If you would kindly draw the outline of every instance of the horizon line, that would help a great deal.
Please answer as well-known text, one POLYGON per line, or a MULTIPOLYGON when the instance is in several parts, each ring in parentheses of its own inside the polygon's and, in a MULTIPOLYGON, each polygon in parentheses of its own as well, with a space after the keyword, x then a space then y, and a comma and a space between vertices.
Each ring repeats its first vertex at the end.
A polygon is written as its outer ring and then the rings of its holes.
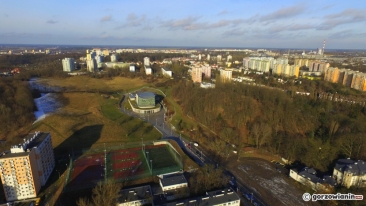
MULTIPOLYGON (((315 51, 320 48, 298 48, 290 47, 292 48, 286 47, 279 48, 273 47, 245 47, 223 46, 171 46, 143 45, 145 46, 139 45, 121 45, 99 44, 18 44, 4 43, 0 43, 0 47, 3 46, 58 46, 65 47, 69 46, 78 47, 120 47, 141 48, 181 48, 188 49, 186 48, 195 49, 264 49, 269 50, 273 49, 282 50, 311 50, 315 51)), ((349 50, 366 51, 366 49, 352 49, 329 48, 324 50, 349 50)))

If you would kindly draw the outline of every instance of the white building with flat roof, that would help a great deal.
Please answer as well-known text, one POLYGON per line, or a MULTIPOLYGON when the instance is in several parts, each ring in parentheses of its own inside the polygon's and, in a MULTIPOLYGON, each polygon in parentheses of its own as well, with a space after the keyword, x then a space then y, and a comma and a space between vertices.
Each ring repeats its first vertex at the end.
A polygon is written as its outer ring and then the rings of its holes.
POLYGON ((87 70, 90 72, 96 72, 98 67, 97 64, 97 62, 94 58, 86 61, 87 65, 87 70))
POLYGON ((146 65, 145 70, 146 75, 152 75, 152 71, 151 67, 147 66, 146 65))
POLYGON ((129 69, 130 72, 135 72, 135 64, 130 64, 129 69))
POLYGON ((65 72, 69 72, 73 71, 75 67, 74 60, 73 58, 66 58, 62 60, 63 70, 65 72))
POLYGON ((118 57, 117 54, 112 54, 111 57, 111 62, 117 62, 118 61, 118 57))
POLYGON ((168 77, 172 77, 173 72, 169 69, 165 68, 161 68, 162 72, 162 75, 168 77))
POLYGON ((149 57, 145 57, 144 60, 144 65, 146 66, 150 66, 150 58, 149 57))

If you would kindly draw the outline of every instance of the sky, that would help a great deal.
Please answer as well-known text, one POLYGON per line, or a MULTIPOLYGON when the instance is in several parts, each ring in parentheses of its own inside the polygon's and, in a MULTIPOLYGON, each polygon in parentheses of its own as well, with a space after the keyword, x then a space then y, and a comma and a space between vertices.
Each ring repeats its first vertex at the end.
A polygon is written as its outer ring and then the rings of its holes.
POLYGON ((321 47, 326 39, 326 49, 366 49, 366 2, 362 0, 309 0, 305 1, 283 0, 182 0, 105 0, 101 1, 85 0, 64 0, 60 1, 40 0, 2 0, 0 5, 0 44, 42 44, 65 45, 112 45, 209 47, 304 48, 315 49, 321 47))

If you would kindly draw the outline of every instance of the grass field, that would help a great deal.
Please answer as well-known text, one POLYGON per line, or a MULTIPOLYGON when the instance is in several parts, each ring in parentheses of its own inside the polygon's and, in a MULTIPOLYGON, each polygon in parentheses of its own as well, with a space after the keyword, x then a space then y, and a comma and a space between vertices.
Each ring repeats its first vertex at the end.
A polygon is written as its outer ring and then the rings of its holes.
POLYGON ((118 99, 107 99, 96 93, 64 93, 59 95, 61 95, 64 106, 56 113, 47 117, 33 125, 33 130, 46 131, 51 131, 52 139, 56 155, 68 153, 72 150, 77 150, 83 148, 89 148, 100 147, 103 143, 110 144, 119 144, 129 142, 140 141, 142 136, 146 141, 159 139, 161 135, 153 126, 141 120, 130 117, 124 114, 118 110, 118 99))

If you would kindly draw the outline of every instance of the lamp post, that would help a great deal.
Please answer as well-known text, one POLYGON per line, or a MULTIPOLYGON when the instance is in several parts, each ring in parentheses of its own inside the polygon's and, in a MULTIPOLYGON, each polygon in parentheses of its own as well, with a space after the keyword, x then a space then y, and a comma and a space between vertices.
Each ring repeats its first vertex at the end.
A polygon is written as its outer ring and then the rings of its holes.
POLYGON ((147 150, 146 155, 147 153, 147 159, 149 159, 149 155, 148 157, 149 153, 147 150))

